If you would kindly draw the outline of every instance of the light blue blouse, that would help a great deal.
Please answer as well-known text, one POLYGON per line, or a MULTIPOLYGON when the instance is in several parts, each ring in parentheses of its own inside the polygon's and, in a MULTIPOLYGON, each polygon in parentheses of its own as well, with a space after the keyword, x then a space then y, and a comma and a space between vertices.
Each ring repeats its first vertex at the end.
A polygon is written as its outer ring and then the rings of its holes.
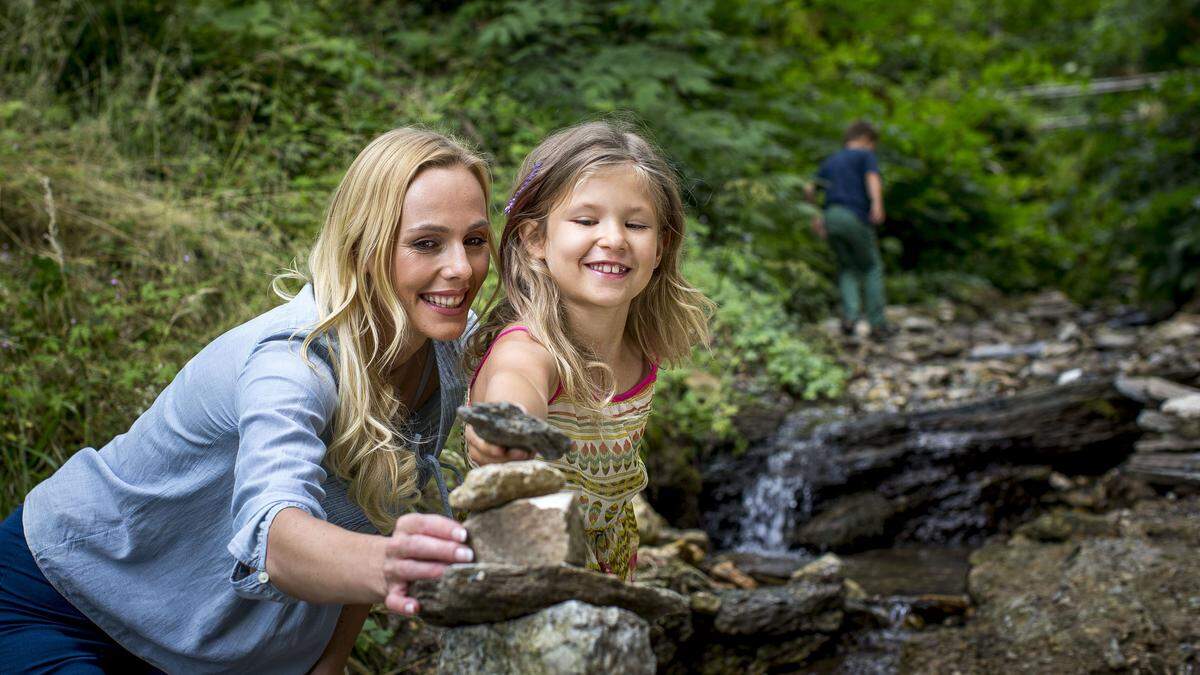
MULTIPOLYGON (((29 548, 48 581, 79 610, 132 653, 167 672, 304 673, 315 663, 330 639, 342 605, 304 602, 279 592, 265 572, 267 532, 278 511, 293 506, 353 531, 376 533, 359 508, 347 499, 345 484, 322 467, 337 397, 336 382, 324 348, 318 350, 310 368, 299 356, 300 344, 318 314, 310 285, 296 298, 218 337, 190 361, 129 430, 100 449, 82 448, 25 498, 23 522, 29 548)), ((409 433, 420 441, 423 480, 438 474, 433 468, 464 396, 460 342, 434 342, 440 395, 413 415, 409 433)))

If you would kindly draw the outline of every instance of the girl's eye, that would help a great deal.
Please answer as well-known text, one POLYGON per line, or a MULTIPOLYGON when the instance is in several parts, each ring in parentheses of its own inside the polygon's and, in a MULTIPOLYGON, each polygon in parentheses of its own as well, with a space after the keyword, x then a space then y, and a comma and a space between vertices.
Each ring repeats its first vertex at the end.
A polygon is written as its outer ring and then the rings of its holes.
POLYGON ((486 246, 487 242, 486 238, 479 236, 475 236, 470 238, 466 242, 468 246, 477 247, 486 246))
POLYGON ((630 222, 625 225, 632 229, 644 230, 645 229, 650 229, 650 226, 645 224, 634 222, 630 222))
POLYGON ((590 226, 596 224, 596 221, 590 218, 583 217, 573 219, 573 222, 585 226, 590 226))

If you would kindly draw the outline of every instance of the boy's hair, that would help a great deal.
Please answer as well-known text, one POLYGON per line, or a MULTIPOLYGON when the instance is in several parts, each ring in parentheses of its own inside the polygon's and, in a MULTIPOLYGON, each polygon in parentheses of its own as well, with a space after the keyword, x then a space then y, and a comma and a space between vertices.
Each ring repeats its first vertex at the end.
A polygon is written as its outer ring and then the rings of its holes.
POLYGON ((863 120, 858 120, 849 125, 844 133, 843 142, 847 143, 860 138, 864 138, 873 143, 878 142, 878 133, 875 127, 871 124, 863 120))
POLYGON ((472 340, 467 356, 470 365, 476 364, 502 328, 518 321, 552 354, 564 392, 582 406, 596 410, 616 394, 614 372, 571 335, 560 294, 544 261, 533 258, 526 243, 545 239, 550 212, 570 195, 580 181, 606 167, 627 165, 636 172, 652 197, 662 245, 662 257, 646 288, 632 301, 625 330, 649 360, 672 363, 688 357, 694 344, 708 340, 707 323, 714 305, 683 278, 680 271, 681 253, 685 229, 685 213, 674 172, 652 146, 622 121, 593 121, 562 129, 541 142, 527 157, 517 175, 500 242, 497 268, 505 297, 490 311, 472 340))

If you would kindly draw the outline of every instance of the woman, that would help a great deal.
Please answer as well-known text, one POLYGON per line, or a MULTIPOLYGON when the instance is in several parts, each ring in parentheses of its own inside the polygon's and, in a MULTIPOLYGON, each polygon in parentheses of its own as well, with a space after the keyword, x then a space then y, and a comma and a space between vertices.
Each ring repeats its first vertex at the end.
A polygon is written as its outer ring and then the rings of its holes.
POLYGON ((0 528, 0 672, 54 671, 340 672, 371 603, 384 602, 389 610, 413 614, 420 608, 406 593, 409 580, 439 577, 447 563, 472 560, 464 529, 447 516, 406 514, 430 476, 444 490, 436 461, 465 390, 459 362, 468 309, 489 269, 488 176, 485 161, 453 141, 430 131, 398 128, 377 138, 356 158, 334 195, 322 231, 309 259, 308 284, 290 301, 220 336, 195 356, 129 430, 98 450, 85 447, 33 491, 0 528))

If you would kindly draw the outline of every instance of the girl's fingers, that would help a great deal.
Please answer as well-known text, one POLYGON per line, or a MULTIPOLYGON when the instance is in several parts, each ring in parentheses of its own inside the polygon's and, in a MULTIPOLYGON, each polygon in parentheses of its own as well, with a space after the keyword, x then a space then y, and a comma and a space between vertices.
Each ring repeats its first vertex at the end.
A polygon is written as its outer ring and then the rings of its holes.
POLYGON ((464 437, 468 446, 468 453, 475 464, 481 465, 507 461, 506 448, 483 440, 468 425, 464 437))
POLYGON ((455 541, 422 534, 411 534, 403 532, 395 532, 392 537, 387 548, 388 556, 397 559, 407 559, 454 563, 462 563, 471 562, 474 558, 474 553, 470 548, 455 541))

